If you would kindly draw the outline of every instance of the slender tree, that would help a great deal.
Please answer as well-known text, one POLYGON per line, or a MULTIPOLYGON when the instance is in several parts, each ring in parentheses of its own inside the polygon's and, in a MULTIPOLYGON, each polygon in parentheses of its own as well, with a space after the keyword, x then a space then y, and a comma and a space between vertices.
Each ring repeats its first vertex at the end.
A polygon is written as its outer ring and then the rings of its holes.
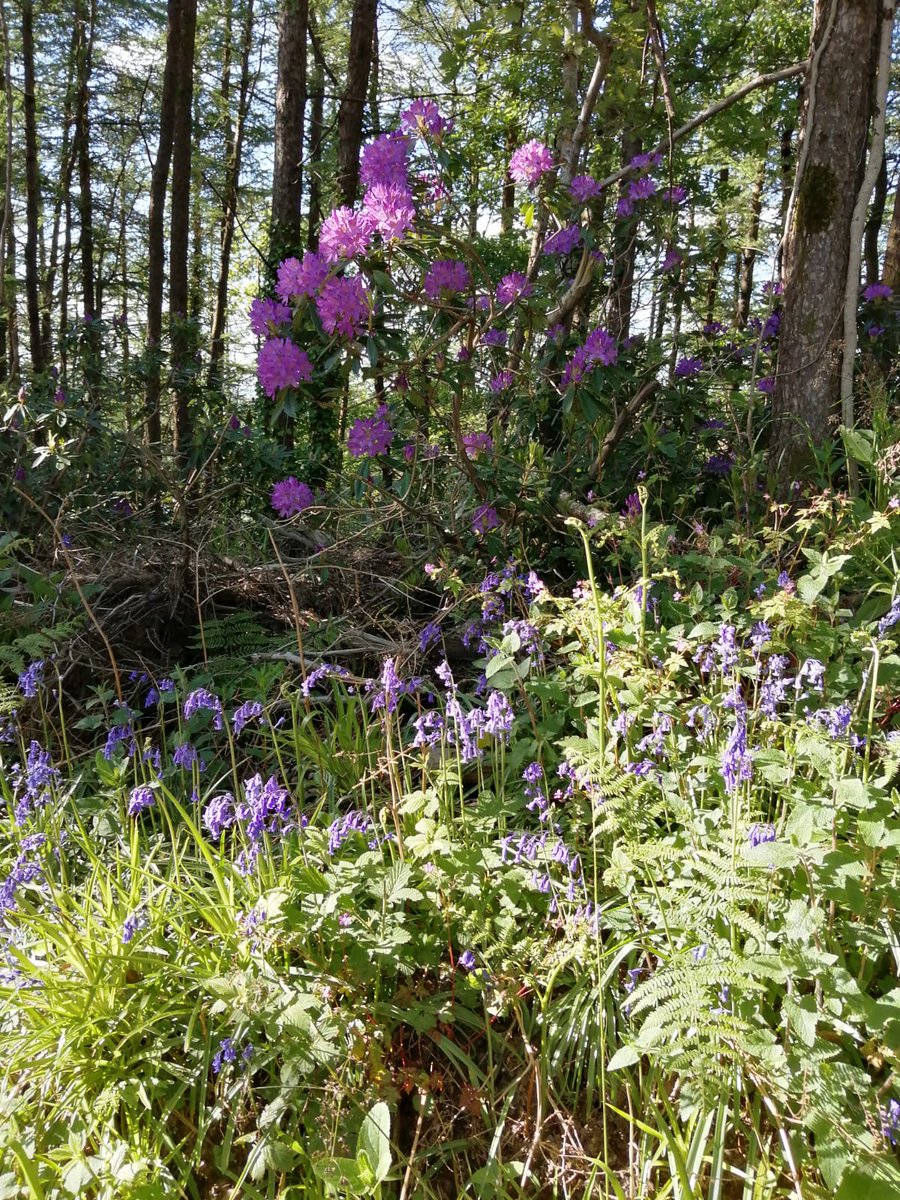
POLYGON ((209 387, 217 386, 221 381, 221 362, 224 352, 224 335, 227 310, 231 258, 238 204, 244 137, 251 96, 250 60, 253 38, 254 13, 253 0, 246 0, 241 36, 239 79, 237 109, 233 127, 230 118, 230 72, 223 69, 221 96, 227 117, 225 154, 226 158, 226 179, 220 223, 220 266, 212 321, 209 375, 209 387))
POLYGON ((175 116, 173 128, 171 205, 169 259, 170 281, 169 302, 173 399, 173 443, 176 454, 183 460, 187 453, 191 438, 190 402, 192 369, 196 341, 189 318, 189 235, 190 231, 194 56, 197 12, 197 0, 183 0, 180 15, 180 39, 175 78, 175 116))
POLYGON ((307 84, 307 46, 308 0, 281 0, 279 12, 277 70, 275 106, 273 181, 270 242, 274 258, 280 259, 286 254, 297 252, 301 245, 302 213, 303 150, 307 84))
POLYGON ((798 160, 794 204, 789 219, 784 255, 784 311, 773 405, 771 467, 782 488, 810 468, 809 439, 820 443, 826 438, 839 397, 841 372, 841 322, 850 250, 849 237, 856 195, 865 165, 867 134, 876 69, 882 5, 866 0, 818 0, 807 80, 801 151, 798 160))
POLYGON ((48 356, 42 330, 39 270, 39 251, 41 196, 38 151, 34 46, 34 12, 32 0, 22 0, 21 13, 22 60, 24 81, 23 103, 25 146, 26 233, 23 255, 25 272, 25 285, 31 364, 33 372, 38 375, 42 374, 48 365, 48 356))
POLYGON ((377 29, 377 0, 354 0, 347 60, 346 85, 339 105, 337 132, 338 189, 343 204, 352 205, 357 197, 359 185, 359 159, 363 133, 363 118, 377 29))

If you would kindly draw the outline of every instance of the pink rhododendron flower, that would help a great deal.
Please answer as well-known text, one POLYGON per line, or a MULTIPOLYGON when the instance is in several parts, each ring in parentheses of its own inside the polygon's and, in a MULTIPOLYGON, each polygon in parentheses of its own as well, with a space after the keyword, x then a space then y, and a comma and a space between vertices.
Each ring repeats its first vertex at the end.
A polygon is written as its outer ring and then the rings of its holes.
POLYGON ((258 379, 265 393, 272 399, 281 388, 298 386, 300 382, 309 381, 313 372, 312 365, 306 353, 291 340, 283 338, 270 338, 261 348, 258 359, 258 379))
POLYGON ((286 519, 302 511, 314 503, 314 496, 312 491, 306 483, 299 481, 292 476, 275 484, 271 493, 271 505, 278 515, 286 519))
POLYGON ((541 176, 554 168, 553 156, 549 148, 537 139, 532 139, 517 149, 510 158, 509 169, 510 175, 516 182, 532 186, 540 180, 541 176))

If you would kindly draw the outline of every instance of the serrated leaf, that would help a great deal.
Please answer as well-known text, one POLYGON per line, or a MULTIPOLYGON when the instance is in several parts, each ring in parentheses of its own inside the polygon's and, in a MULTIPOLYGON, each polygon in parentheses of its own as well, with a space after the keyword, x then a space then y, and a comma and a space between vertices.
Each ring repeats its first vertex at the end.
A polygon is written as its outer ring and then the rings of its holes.
POLYGON ((640 1062, 641 1056, 633 1046, 627 1045, 621 1047, 612 1057, 607 1064, 607 1071, 613 1071, 625 1068, 636 1064, 640 1062))
POLYGON ((799 1002, 790 997, 785 997, 782 1007, 782 1012, 785 1020, 790 1022, 791 1029, 803 1045, 810 1047, 814 1044, 816 1035, 817 1017, 814 1006, 816 1001, 811 997, 803 997, 799 1002))

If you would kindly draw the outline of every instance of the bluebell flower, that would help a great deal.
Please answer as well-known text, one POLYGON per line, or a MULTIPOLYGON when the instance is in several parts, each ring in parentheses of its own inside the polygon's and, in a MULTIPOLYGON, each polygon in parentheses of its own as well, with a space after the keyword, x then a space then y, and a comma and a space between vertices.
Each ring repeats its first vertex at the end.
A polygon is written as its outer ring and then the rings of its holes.
POLYGON ((301 685, 301 695, 308 698, 313 690, 323 678, 349 678, 349 673, 343 666, 324 662, 319 666, 309 673, 301 685))
POLYGON ((129 944, 139 930, 148 926, 147 917, 141 908, 135 910, 126 917, 122 927, 121 938, 122 944, 129 944))
POLYGON ((264 711, 263 706, 259 701, 247 701, 234 712, 232 719, 233 727, 235 736, 239 735, 249 721, 262 717, 264 711))
POLYGON ((412 743, 414 748, 429 748, 437 744, 442 740, 445 730, 444 718, 437 709, 426 711, 413 720, 413 725, 416 731, 416 735, 412 743))
POLYGON ((440 625, 436 622, 430 622, 421 630, 419 641, 419 648, 421 653, 425 652, 436 642, 440 639, 441 633, 440 625))
POLYGON ((775 841, 776 837, 776 830, 774 825, 769 823, 754 823, 749 828, 747 832, 748 843, 752 848, 762 844, 775 841))
POLYGON ((132 789, 130 793, 127 809, 127 813, 129 817, 135 817, 143 810, 155 804, 155 795, 153 789, 147 786, 140 785, 132 789))
POLYGON ((235 820, 234 803, 234 796, 230 793, 222 793, 211 798, 205 806, 203 816, 203 824, 209 831, 212 838, 218 840, 224 829, 233 825, 235 820))
POLYGON ((37 696, 39 688, 43 681, 43 675, 46 664, 43 660, 36 660, 18 677, 18 687, 26 698, 33 698, 37 696))
POLYGON ((881 638, 900 620, 900 595, 894 598, 889 610, 879 622, 878 627, 878 637, 881 638))
POLYGON ((739 783, 750 780, 753 774, 752 759, 752 752, 748 750, 747 743, 746 710, 742 703, 737 703, 735 707, 736 716, 735 723, 726 743, 721 762, 721 768, 726 790, 731 795, 737 788, 739 783))
POLYGON ((292 822, 293 812, 288 792, 273 775, 264 783, 259 773, 243 783, 244 801, 236 807, 237 818, 243 822, 246 834, 254 842, 259 842, 264 832, 281 835, 292 822))
POLYGON ((204 688, 194 689, 186 698, 183 707, 183 717, 186 722, 199 712, 206 710, 214 712, 214 728, 219 731, 223 730, 222 704, 220 699, 204 688))
POLYGON ((227 1037, 220 1042, 220 1046, 213 1058, 212 1063, 212 1067, 214 1074, 219 1074, 224 1065, 235 1062, 237 1057, 237 1052, 232 1039, 227 1037))
POLYGON ((16 802, 15 819, 17 825, 22 825, 34 810, 46 804, 51 797, 53 788, 59 784, 59 771, 53 767, 49 753, 35 740, 31 740, 24 765, 15 764, 10 771, 10 777, 13 787, 13 795, 16 802))
POLYGON ((467 949, 460 954, 457 960, 457 965, 470 972, 476 965, 476 957, 474 953, 471 949, 467 949))
POLYGON ((757 655, 771 639, 771 629, 767 622, 763 621, 759 621, 753 625, 750 637, 751 650, 757 655))
POLYGON ((334 856, 353 833, 369 833, 372 829, 372 822, 366 813, 359 811, 352 811, 334 820, 329 828, 328 854, 334 856))
POLYGON ((108 761, 112 760, 117 746, 124 742, 129 742, 127 749, 127 756, 130 757, 137 749, 134 739, 133 730, 129 721, 111 727, 108 731, 104 747, 102 751, 103 757, 108 761))
POLYGON ((44 834, 32 834, 22 840, 18 854, 5 880, 0 885, 0 919, 5 912, 14 910, 17 906, 17 893, 20 888, 43 877, 43 869, 36 852, 47 842, 44 834))
POLYGON ((172 760, 174 764, 183 770, 190 770, 196 763, 201 771, 205 768, 205 764, 201 762, 197 751, 192 742, 188 741, 177 746, 173 753, 172 760))
POLYGON ((895 1147, 900 1137, 900 1102, 892 1098, 881 1112, 881 1129, 883 1136, 895 1147))
POLYGON ((498 740, 508 741, 510 731, 514 722, 514 713, 505 695, 498 691, 492 691, 488 697, 483 725, 484 731, 498 740))

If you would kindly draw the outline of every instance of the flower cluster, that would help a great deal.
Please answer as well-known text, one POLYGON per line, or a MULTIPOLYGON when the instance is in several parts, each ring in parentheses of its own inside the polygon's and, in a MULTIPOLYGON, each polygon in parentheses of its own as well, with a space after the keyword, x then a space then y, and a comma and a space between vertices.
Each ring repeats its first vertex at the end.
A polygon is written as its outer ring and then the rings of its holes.
POLYGON ((307 354, 292 341, 286 338, 273 337, 265 342, 259 353, 257 371, 260 384, 264 391, 270 398, 274 398, 277 392, 283 388, 296 387, 302 382, 308 382, 312 377, 313 369, 307 354))
POLYGON ((538 183, 542 176, 554 169, 554 162, 552 153, 546 145, 537 139, 532 139, 516 149, 509 162, 509 174, 514 181, 528 186, 533 186, 538 183))
POLYGON ((348 450, 353 457, 375 457, 387 453, 394 438, 394 433, 389 423, 389 411, 386 405, 381 405, 372 417, 356 420, 348 434, 347 443, 348 450))
POLYGON ((271 505, 279 516, 286 519, 299 513, 314 503, 314 496, 310 487, 304 482, 299 481, 292 476, 275 484, 271 493, 271 505))
POLYGON ((604 328, 597 328, 590 333, 582 346, 577 349, 568 363, 563 374, 563 387, 579 383, 593 366, 599 364, 610 366, 615 365, 618 358, 618 346, 612 335, 604 328))

